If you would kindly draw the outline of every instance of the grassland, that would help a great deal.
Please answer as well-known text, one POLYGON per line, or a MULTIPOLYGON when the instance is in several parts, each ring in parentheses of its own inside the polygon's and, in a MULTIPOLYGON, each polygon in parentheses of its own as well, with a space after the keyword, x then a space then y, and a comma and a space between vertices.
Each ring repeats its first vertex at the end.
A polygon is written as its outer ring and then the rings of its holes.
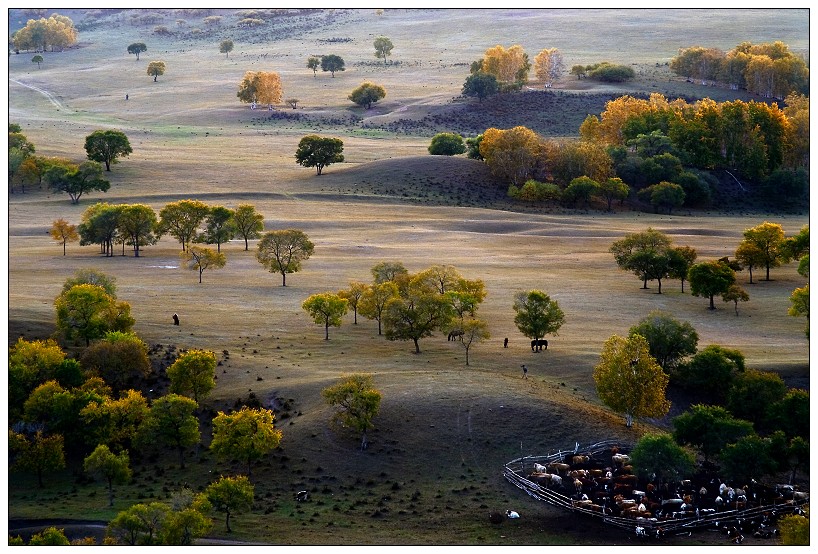
MULTIPOLYGON (((85 196, 78 207, 42 188, 8 196, 8 338, 43 338, 54 332, 54 297, 77 268, 93 267, 117 278, 118 297, 131 303, 137 332, 149 345, 207 348, 221 355, 217 388, 205 404, 207 411, 224 410, 251 393, 278 411, 283 446, 257 468, 255 509, 235 518, 233 540, 282 544, 416 544, 420 545, 629 544, 629 537, 533 501, 501 479, 500 469, 507 460, 607 438, 633 440, 646 430, 667 428, 670 419, 640 422, 631 431, 596 398, 591 375, 604 339, 626 330, 653 309, 664 309, 693 324, 703 345, 718 344, 742 350, 750 367, 780 372, 790 385, 809 389, 809 354, 801 320, 787 316, 789 292, 803 283, 793 264, 773 271, 773 280, 745 286, 752 297, 735 315, 730 304, 708 312, 706 300, 681 293, 678 283, 664 283, 662 296, 616 268, 607 247, 622 235, 652 226, 668 233, 676 244, 696 247, 702 260, 732 255, 744 229, 767 220, 780 222, 791 235, 809 221, 806 215, 711 211, 665 216, 635 212, 541 210, 510 202, 480 162, 426 156, 429 136, 439 130, 477 131, 490 126, 535 125, 541 134, 566 135, 589 113, 600 113, 606 97, 655 90, 674 96, 726 95, 722 89, 705 90, 672 77, 662 66, 682 47, 698 43, 728 49, 743 41, 783 40, 795 51, 808 51, 806 11, 553 10, 513 11, 355 11, 302 15, 285 25, 247 32, 226 24, 200 38, 188 31, 201 23, 191 18, 177 37, 161 37, 127 22, 130 11, 107 14, 102 24, 81 33, 79 48, 47 55, 41 70, 24 54, 9 56, 9 120, 19 123, 40 154, 82 159, 84 137, 97 128, 117 128, 129 135, 134 153, 112 168, 110 192, 85 196), (225 247, 227 267, 204 274, 203 283, 179 267, 178 244, 167 236, 139 257, 99 258, 96 247, 69 245, 67 257, 46 233, 54 219, 76 222, 92 202, 141 202, 158 209, 183 197, 232 207, 249 201, 265 216, 266 229, 299 228, 317 245, 314 256, 282 287, 237 240, 225 247), (420 356, 408 344, 379 338, 375 322, 348 318, 327 340, 299 306, 309 294, 343 288, 351 280, 370 281, 369 268, 384 260, 400 260, 413 272, 437 263, 453 264, 465 277, 483 279, 489 294, 479 313, 490 322, 491 340, 472 349, 468 368, 461 347, 437 336, 422 340, 420 356), (566 78, 552 95, 541 93, 483 108, 457 98, 470 62, 495 44, 520 43, 532 56, 543 47, 560 47, 568 65, 603 60, 637 64, 641 77, 629 87, 581 90, 566 78), (370 371, 384 397, 369 451, 358 452, 356 437, 328 424, 331 414, 319 392, 345 372, 370 371), (533 288, 548 291, 566 313, 566 322, 545 353, 535 355, 513 325, 512 293, 533 288), (279 71, 286 95, 301 98, 299 110, 252 111, 235 99, 235 87, 246 70, 279 71), (310 132, 342 137, 346 163, 330 166, 321 177, 292 160, 298 139, 310 132), (367 112, 351 105, 345 96, 365 78, 384 84, 388 97, 367 112), (314 75, 304 65, 309 54, 340 54, 348 64, 344 73, 314 75), (376 64, 370 42, 385 33, 396 46, 389 66, 376 64), (524 518, 495 527, 488 522, 488 511, 515 508, 524 518), (168 71, 155 84, 144 69, 153 58, 166 60, 168 71), (149 44, 138 63, 124 49, 135 40, 149 44), (218 42, 231 35, 237 47, 228 58, 218 53, 218 42), (296 505, 293 492, 310 489, 313 501, 296 505), (529 366, 529 379, 521 380, 520 363, 529 366), (171 325, 173 312, 180 314, 182 326, 171 325), (607 33, 587 32, 604 25, 607 33)), ((137 461, 134 482, 117 490, 115 508, 107 509, 103 487, 68 470, 39 491, 24 476, 9 481, 9 518, 106 520, 135 501, 162 499, 185 483, 201 488, 215 475, 241 471, 202 449, 184 471, 168 456, 146 456, 137 461)), ((693 544, 719 543, 721 538, 706 534, 683 540, 693 544)), ((228 538, 217 520, 212 537, 228 538)))

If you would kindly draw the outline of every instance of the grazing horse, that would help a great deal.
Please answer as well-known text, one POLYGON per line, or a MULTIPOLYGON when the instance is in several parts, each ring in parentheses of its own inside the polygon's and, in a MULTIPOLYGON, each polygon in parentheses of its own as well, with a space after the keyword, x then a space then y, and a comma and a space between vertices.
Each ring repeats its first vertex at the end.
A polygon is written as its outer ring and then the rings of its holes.
POLYGON ((449 332, 447 340, 450 341, 454 341, 458 339, 462 339, 464 332, 462 329, 455 329, 449 332))
POLYGON ((542 351, 540 350, 547 349, 548 345, 548 341, 544 339, 536 339, 531 341, 531 348, 533 352, 542 351))

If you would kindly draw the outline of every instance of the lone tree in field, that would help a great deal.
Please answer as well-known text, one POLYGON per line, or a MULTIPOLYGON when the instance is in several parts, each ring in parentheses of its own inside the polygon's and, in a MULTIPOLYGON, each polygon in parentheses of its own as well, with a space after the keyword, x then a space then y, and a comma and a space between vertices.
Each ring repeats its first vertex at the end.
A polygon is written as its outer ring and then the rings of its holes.
POLYGON ((164 75, 166 68, 165 62, 161 61, 153 61, 148 64, 147 70, 147 74, 154 77, 154 82, 158 81, 157 80, 158 76, 164 75))
POLYGON ((90 160, 79 164, 55 165, 46 170, 43 178, 51 189, 58 192, 64 192, 68 194, 72 204, 78 204, 81 197, 85 194, 94 191, 108 191, 111 183, 103 178, 103 169, 102 164, 90 160))
POLYGON ((291 229, 287 230, 271 231, 266 233, 258 244, 258 250, 256 254, 257 260, 272 273, 280 273, 282 277, 282 286, 286 286, 286 274, 298 272, 301 268, 301 264, 311 256, 314 250, 314 245, 303 231, 291 229))
POLYGON ((734 284, 729 286, 727 290, 722 295, 723 302, 733 302, 736 316, 738 316, 738 303, 749 301, 749 294, 739 285, 734 284))
POLYGON ((337 55, 331 54, 327 55, 321 56, 320 65, 323 72, 330 72, 334 79, 335 72, 341 72, 345 71, 345 64, 344 59, 337 55))
POLYGON ((791 305, 788 310, 788 315, 796 317, 805 316, 807 320, 805 331, 806 336, 809 337, 809 283, 803 287, 795 288, 791 294, 790 299, 791 305))
POLYGON ((225 254, 215 251, 210 248, 194 246, 191 245, 184 251, 180 253, 182 263, 190 270, 198 270, 199 282, 202 283, 202 275, 205 270, 223 268, 226 264, 226 258, 225 254))
POLYGON ((371 374, 356 373, 342 377, 340 382, 323 390, 322 395, 329 405, 339 408, 339 411, 335 414, 334 419, 362 434, 361 451, 368 447, 366 434, 367 430, 374 427, 373 420, 379 411, 381 400, 381 392, 374 388, 373 378, 371 374))
POLYGON ((370 109, 372 104, 385 97, 386 95, 385 89, 382 86, 374 84, 370 82, 364 82, 357 88, 352 91, 348 98, 355 103, 368 109, 370 109))
POLYGON ((274 427, 275 416, 271 410, 260 408, 256 409, 242 406, 240 410, 226 413, 220 411, 213 420, 213 439, 209 447, 220 459, 231 459, 247 463, 247 475, 251 476, 252 463, 259 460, 270 451, 278 447, 282 437, 282 431, 274 427))
POLYGON ((96 130, 85 138, 85 148, 88 159, 105 164, 106 171, 110 171, 110 165, 118 162, 118 157, 126 157, 132 152, 132 148, 127 137, 123 132, 114 130, 96 130))
POLYGON ((317 74, 317 70, 321 65, 321 59, 316 56, 312 56, 308 58, 306 66, 310 69, 312 69, 314 73, 314 78, 317 74))
POLYGON ((40 64, 44 61, 42 56, 38 54, 38 55, 33 56, 32 60, 32 63, 37 63, 38 67, 38 69, 40 68, 40 64))
POLYGON ((226 39, 220 42, 219 49, 219 53, 225 53, 227 58, 229 58, 229 54, 234 48, 234 42, 230 39, 226 39))
POLYGON ((66 246, 67 242, 75 242, 79 240, 79 236, 75 225, 70 224, 61 217, 53 222, 50 232, 52 238, 63 245, 64 253, 64 257, 66 254, 66 246))
POLYGON ((239 204, 231 217, 231 224, 235 229, 236 233, 244 239, 245 243, 245 251, 249 251, 249 239, 259 237, 264 228, 264 218, 262 214, 258 213, 253 205, 247 204, 239 204))
POLYGON ((305 167, 315 167, 318 175, 322 174, 323 168, 333 163, 339 163, 344 161, 343 150, 343 141, 337 138, 323 137, 316 135, 307 135, 300 140, 297 150, 295 154, 295 158, 298 164, 305 167))
POLYGON ((375 39, 373 44, 375 49, 375 57, 379 59, 383 58, 385 66, 387 62, 387 58, 391 53, 394 46, 390 39, 384 36, 380 36, 375 39))
POLYGON ((534 63, 534 68, 535 74, 544 84, 544 88, 548 88, 552 87, 554 81, 558 79, 564 71, 564 63, 562 53, 556 48, 552 48, 543 50, 535 56, 534 63))
POLYGON ((690 283, 691 293, 693 296, 709 298, 709 310, 715 310, 714 297, 727 292, 730 286, 734 284, 736 279, 734 270, 726 263, 717 260, 699 263, 692 266, 688 273, 688 279, 690 283))
POLYGON ((537 290, 521 291, 515 294, 513 308, 516 314, 514 320, 517 327, 523 335, 533 340, 540 340, 547 334, 556 334, 564 322, 564 313, 559 307, 557 302, 553 300, 544 292, 537 290))
POLYGON ((324 325, 325 331, 325 340, 329 340, 328 330, 330 326, 339 327, 342 322, 342 317, 348 312, 348 300, 340 297, 339 295, 331 293, 321 293, 312 295, 303 302, 302 307, 313 319, 315 323, 324 325))
POLYGON ((670 403, 666 398, 665 393, 669 378, 650 354, 647 340, 638 334, 627 338, 614 335, 605 342, 599 363, 594 369, 593 377, 600 400, 614 411, 625 415, 626 427, 631 427, 635 418, 650 417, 662 417, 669 411, 670 403))
POLYGON ((172 365, 167 368, 167 375, 170 380, 170 392, 191 397, 197 404, 207 396, 215 387, 215 370, 217 364, 215 354, 211 351, 193 349, 181 354, 172 365))
POLYGON ((465 364, 469 367, 469 358, 470 348, 476 343, 482 342, 490 338, 490 334, 487 322, 482 320, 472 318, 464 321, 462 327, 463 333, 460 338, 461 344, 465 350, 465 364))
POLYGON ((254 493, 254 488, 247 476, 240 475, 235 477, 222 477, 217 481, 211 484, 205 489, 204 494, 214 510, 225 513, 226 532, 231 533, 230 520, 231 514, 248 510, 252 508, 254 493))
POLYGON ((456 133, 437 133, 432 139, 428 149, 429 153, 433 155, 443 155, 450 156, 462 154, 466 152, 466 147, 462 136, 456 133))
POLYGON ((271 109, 273 105, 281 102, 283 95, 283 90, 279 74, 274 72, 261 72, 247 71, 239 84, 237 96, 241 102, 248 103, 255 106, 255 103, 268 104, 271 109))
POLYGON ((90 455, 85 458, 83 467, 86 473, 102 477, 107 483, 109 494, 109 507, 113 506, 114 498, 113 485, 126 483, 130 481, 132 472, 129 466, 130 461, 127 451, 123 451, 118 454, 114 454, 106 445, 100 443, 90 455))
POLYGON ((145 43, 131 43, 127 48, 127 52, 132 55, 136 55, 136 61, 139 61, 139 57, 141 53, 147 51, 147 47, 145 43))

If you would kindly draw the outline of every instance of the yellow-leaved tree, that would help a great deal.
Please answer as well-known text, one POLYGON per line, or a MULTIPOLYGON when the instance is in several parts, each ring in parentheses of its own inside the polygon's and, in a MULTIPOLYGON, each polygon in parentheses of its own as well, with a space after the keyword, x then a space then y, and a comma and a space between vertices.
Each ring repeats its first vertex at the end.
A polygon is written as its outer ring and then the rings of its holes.
POLYGON ((256 103, 267 104, 271 110, 273 105, 282 102, 283 92, 280 76, 274 72, 263 72, 247 71, 244 76, 238 87, 237 97, 243 102, 252 104, 254 107, 256 103))
POLYGON ((545 49, 538 53, 534 60, 534 69, 536 77, 543 82, 545 88, 550 88, 555 80, 559 78, 564 71, 564 62, 561 52, 555 47, 550 49, 545 49))
POLYGON ((501 45, 497 45, 486 50, 482 61, 481 70, 485 73, 492 75, 501 83, 526 82, 530 64, 528 56, 520 45, 513 45, 507 49, 501 45))
POLYGON ((616 412, 625 415, 627 428, 632 426, 634 418, 651 417, 661 417, 667 414, 670 408, 670 403, 666 398, 665 392, 669 379, 655 359, 650 355, 648 341, 642 336, 637 334, 626 338, 615 335, 609 338, 604 344, 599 363, 594 369, 593 376, 598 394, 603 403, 616 412))
POLYGON ((542 145, 540 137, 533 131, 523 126, 519 126, 509 130, 504 130, 493 128, 487 129, 483 134, 483 138, 480 144, 479 150, 493 174, 502 179, 506 180, 516 186, 524 183, 532 177, 542 151, 542 145))

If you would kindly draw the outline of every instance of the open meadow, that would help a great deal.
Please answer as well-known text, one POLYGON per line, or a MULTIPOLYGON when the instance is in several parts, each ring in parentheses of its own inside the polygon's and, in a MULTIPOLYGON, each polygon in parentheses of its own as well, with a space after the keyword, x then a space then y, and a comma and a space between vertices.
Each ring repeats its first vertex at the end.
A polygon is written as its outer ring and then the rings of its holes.
MULTIPOLYGON (((717 298, 717 311, 670 279, 644 290, 636 276, 619 270, 607 248, 626 234, 652 227, 668 234, 676 246, 694 246, 701 261, 734 255, 744 230, 769 220, 781 224, 789 237, 810 221, 806 205, 801 213, 768 213, 746 206, 663 215, 632 211, 538 209, 511 200, 481 161, 427 155, 433 134, 451 129, 474 135, 487 128, 529 125, 544 136, 572 136, 587 114, 602 112, 606 100, 623 94, 653 91, 676 97, 751 98, 684 82, 663 66, 683 47, 699 44, 728 50, 741 42, 784 41, 795 52, 809 52, 807 10, 412 10, 308 12, 259 30, 237 28, 230 9, 216 28, 203 28, 200 17, 157 9, 172 35, 162 36, 128 18, 138 10, 111 11, 79 33, 78 47, 48 54, 39 69, 27 53, 9 55, 9 116, 43 155, 85 159, 84 138, 96 129, 119 129, 128 136, 134 152, 112 168, 108 193, 91 192, 73 206, 67 197, 33 185, 8 196, 8 343, 49 337, 55 330, 54 298, 78 268, 94 268, 116 278, 118 299, 130 302, 136 332, 149 346, 208 349, 218 354, 217 387, 203 405, 211 415, 252 394, 278 414, 276 424, 283 432, 281 447, 254 467, 255 501, 252 512, 235 515, 229 536, 217 515, 211 537, 254 543, 297 545, 510 545, 631 544, 631 538, 594 520, 586 521, 529 498, 504 480, 500 470, 506 461, 608 439, 633 442, 646 431, 670 428, 670 418, 687 407, 676 402, 663 420, 638 421, 630 430, 596 396, 592 374, 604 342, 659 308, 691 323, 700 336, 699 349, 713 343, 742 351, 749 368, 779 372, 790 387, 809 389, 809 346, 802 319, 786 315, 792 290, 804 284, 793 263, 772 270, 770 282, 737 274, 751 298, 737 309, 717 298), (93 202, 144 203, 159 211, 166 203, 189 198, 230 208, 249 202, 264 216, 265 230, 300 228, 316 246, 313 256, 281 286, 281 276, 267 272, 239 239, 222 246, 228 265, 202 274, 180 268, 179 243, 169 235, 134 256, 100 257, 98 247, 68 243, 66 256, 47 231, 58 217, 75 224, 93 202), (420 355, 410 342, 391 342, 377 334, 377 322, 348 314, 328 339, 300 306, 310 294, 345 289, 351 280, 371 282, 370 268, 381 261, 400 261, 413 273, 438 263, 452 265, 466 278, 483 280, 488 294, 478 313, 489 322, 491 339, 472 348, 468 367, 461 345, 440 334, 420 340, 420 355), (537 101, 526 109, 482 107, 458 96, 471 64, 490 46, 520 43, 532 57, 542 48, 559 47, 570 65, 604 60, 635 65, 639 77, 628 85, 582 90, 566 75, 551 92, 529 91, 537 101), (383 399, 367 451, 360 451, 358 437, 329 423, 332 413, 320 391, 351 372, 371 372, 383 399), (535 353, 514 325, 513 294, 530 288, 546 291, 565 311, 565 323, 543 353, 535 353), (237 84, 249 69, 279 72, 286 97, 298 97, 299 107, 252 110, 236 98, 237 84), (343 139, 345 162, 328 166, 321 177, 293 160, 300 137, 313 133, 343 139), (352 104, 346 96, 365 79, 384 85, 388 96, 368 111, 352 104), (305 65, 307 56, 335 53, 347 60, 345 72, 313 74, 305 65), (388 66, 373 56, 372 40, 387 34, 395 45, 388 66), (487 513, 516 509, 522 519, 491 525, 487 513), (144 72, 149 61, 162 59, 168 71, 155 82, 144 72), (125 49, 136 40, 149 46, 138 62, 125 49), (236 43, 228 57, 217 50, 224 37, 236 43), (309 489, 311 502, 295 503, 293 493, 309 489)), ((48 477, 40 490, 34 477, 16 473, 8 484, 9 519, 106 521, 135 502, 162 500, 186 483, 200 489, 219 475, 240 473, 243 466, 220 462, 204 447, 190 451, 188 467, 180 469, 173 453, 139 459, 130 485, 117 487, 115 506, 109 509, 103 483, 80 480, 78 466, 48 477)), ((716 533, 702 532, 667 544, 726 544, 716 533)), ((76 22, 82 19, 78 10, 63 10, 76 22)), ((208 445, 210 428, 203 427, 203 444, 208 445)))

